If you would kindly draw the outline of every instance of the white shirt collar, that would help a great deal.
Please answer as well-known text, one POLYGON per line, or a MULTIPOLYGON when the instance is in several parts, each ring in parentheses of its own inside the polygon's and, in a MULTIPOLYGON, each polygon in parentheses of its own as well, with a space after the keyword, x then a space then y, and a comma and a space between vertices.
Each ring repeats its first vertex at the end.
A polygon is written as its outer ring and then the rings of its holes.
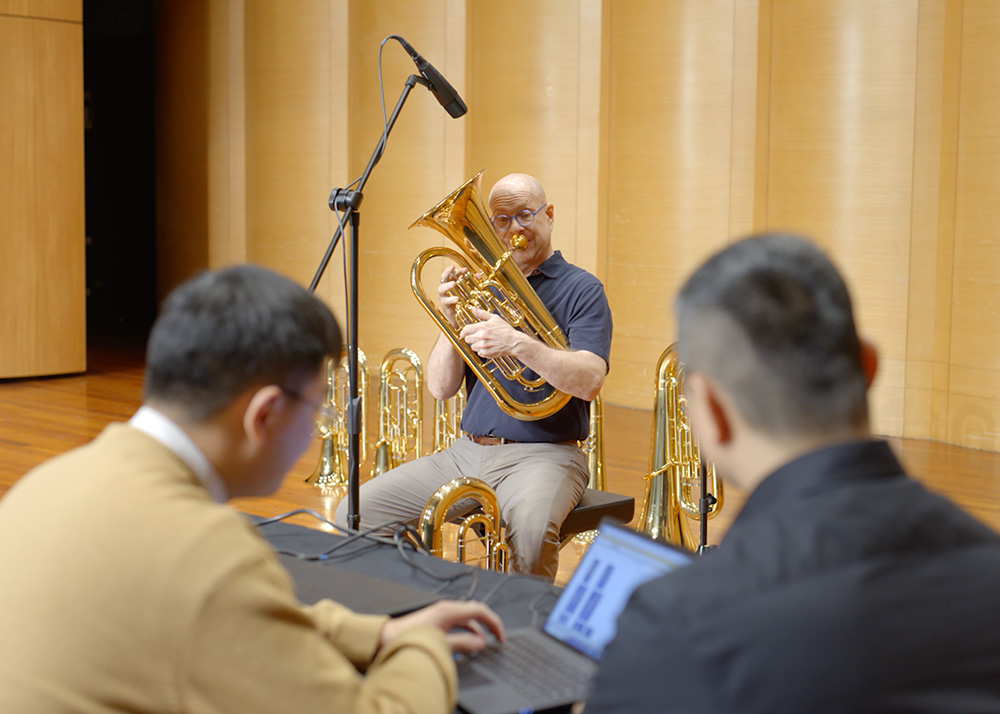
POLYGON ((179 426, 167 417, 151 407, 143 405, 132 417, 129 421, 130 426, 150 436, 177 455, 196 475, 206 488, 214 501, 218 503, 225 503, 228 498, 228 492, 221 477, 208 458, 179 426))

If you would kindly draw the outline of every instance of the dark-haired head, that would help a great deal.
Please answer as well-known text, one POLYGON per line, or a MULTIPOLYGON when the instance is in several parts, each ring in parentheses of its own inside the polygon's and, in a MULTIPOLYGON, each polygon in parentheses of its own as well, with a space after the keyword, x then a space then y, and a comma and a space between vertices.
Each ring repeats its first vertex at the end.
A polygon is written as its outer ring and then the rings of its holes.
POLYGON ((209 419, 246 391, 269 383, 293 388, 317 376, 327 355, 340 355, 341 335, 334 317, 326 305, 295 282, 268 269, 252 265, 241 265, 199 274, 174 290, 167 298, 154 325, 147 345, 144 400, 172 406, 195 423, 209 419))
POLYGON ((781 438, 839 434, 868 428, 867 382, 848 290, 836 268, 818 248, 801 237, 784 234, 765 234, 742 240, 715 254, 686 281, 676 300, 679 355, 689 370, 707 374, 723 387, 746 421, 762 432, 781 438))

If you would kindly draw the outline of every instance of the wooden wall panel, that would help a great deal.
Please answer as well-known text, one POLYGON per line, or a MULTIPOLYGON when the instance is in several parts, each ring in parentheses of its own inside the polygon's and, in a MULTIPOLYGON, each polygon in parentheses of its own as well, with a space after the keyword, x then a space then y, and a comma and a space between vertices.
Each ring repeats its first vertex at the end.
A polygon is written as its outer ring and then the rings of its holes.
MULTIPOLYGON (((292 13, 283 5, 268 2, 180 0, 157 5, 157 88, 158 118, 157 155, 158 291, 161 297, 197 270, 250 260, 273 268, 308 286, 333 233, 333 218, 325 204, 330 187, 346 173, 347 1, 303 3, 292 13)), ((331 302, 341 294, 336 276, 318 287, 317 294, 331 302)))
POLYGON ((226 0, 209 3, 207 16, 209 37, 207 56, 208 66, 208 140, 206 148, 207 186, 209 201, 207 208, 208 266, 215 267, 245 261, 247 257, 246 137, 245 62, 244 34, 245 16, 243 0, 226 0))
MULTIPOLYGON (((416 300, 410 288, 410 269, 419 252, 444 240, 438 232, 425 228, 409 229, 409 225, 467 179, 460 159, 467 117, 452 118, 425 87, 417 84, 408 96, 383 153, 365 189, 361 213, 359 308, 359 346, 367 354, 375 386, 379 361, 391 348, 408 347, 425 360, 439 331, 416 300)), ((401 0, 351 4, 349 170, 340 185, 361 176, 384 130, 378 71, 379 45, 390 34, 398 34, 444 75, 464 98, 464 4, 439 0, 417 4, 401 0)), ((389 39, 382 49, 382 75, 387 119, 403 92, 407 78, 416 72, 415 64, 398 42, 389 39)), ((427 283, 437 285, 437 276, 430 275, 427 283)))
POLYGON ((201 0, 176 0, 176 2, 156 4, 156 146, 155 180, 156 184, 156 239, 157 295, 160 300, 174 287, 198 271, 208 267, 211 238, 208 216, 211 204, 215 211, 226 210, 217 206, 222 196, 209 190, 209 152, 213 105, 210 101, 210 46, 228 47, 228 33, 213 36, 210 20, 210 6, 201 0))
POLYGON ((81 23, 83 19, 82 0, 0 0, 0 15, 7 15, 81 23))
MULTIPOLYGON (((258 1, 245 3, 244 20, 246 223, 246 260, 271 267, 305 285, 309 285, 325 252, 336 224, 326 202, 335 181, 342 181, 347 167, 345 130, 348 111, 345 72, 348 42, 346 1, 313 0, 294 3, 294 12, 288 4, 258 1)), ((342 303, 329 290, 338 282, 336 271, 317 293, 330 299, 342 315, 342 303)))
MULTIPOLYGON (((995 239, 1000 148, 993 124, 998 111, 998 5, 980 0, 599 0, 427 0, 304 0, 294 6, 262 0, 174 0, 158 5, 158 212, 161 293, 198 268, 246 259, 262 262, 308 284, 333 232, 335 217, 325 208, 328 192, 360 175, 380 135, 382 118, 378 87, 378 43, 398 32, 451 80, 470 106, 466 117, 452 120, 422 86, 414 88, 364 194, 361 249, 361 344, 374 368, 387 349, 405 345, 425 357, 438 332, 409 292, 409 269, 418 251, 446 240, 431 229, 406 230, 412 221, 479 169, 486 168, 484 188, 509 171, 531 172, 542 180, 557 211, 555 244, 570 259, 604 280, 616 319, 611 371, 604 395, 607 403, 648 409, 655 359, 673 337, 672 296, 687 274, 711 251, 753 230, 788 229, 814 236, 842 268, 855 296, 860 326, 881 348, 882 370, 872 395, 875 431, 998 449, 1000 333, 996 326, 998 261, 995 239)), ((414 64, 392 41, 383 50, 386 110, 391 111, 414 64)), ((338 249, 318 291, 344 316, 343 279, 338 249)), ((0 13, 17 5, 19 0, 0 0, 0 13)))
MULTIPOLYGON (((656 359, 675 336, 671 299, 689 272, 711 252, 726 244, 734 227, 749 229, 752 202, 748 184, 752 179, 754 96, 749 91, 734 95, 734 66, 738 55, 741 62, 755 55, 755 18, 741 12, 739 27, 734 2, 693 0, 668 3, 623 1, 611 3, 607 173, 607 288, 615 319, 611 372, 605 387, 605 399, 612 403, 645 408, 651 403, 656 359), (734 182, 739 196, 736 225, 731 222, 734 182)), ((754 80, 741 70, 741 81, 754 80)))
POLYGON ((802 232, 819 240, 845 272, 854 297, 860 329, 872 336, 880 348, 880 373, 872 393, 873 426, 879 434, 902 433, 909 267, 914 134, 918 4, 893 0, 846 0, 807 3, 774 1, 771 8, 769 143, 768 164, 767 227, 802 232))
POLYGON ((994 450, 1000 449, 1000 241, 997 237, 1000 215, 1000 137, 997 118, 1000 112, 1000 8, 996 2, 965 2, 962 26, 962 62, 960 96, 956 217, 949 415, 949 440, 963 445, 994 450))
POLYGON ((920 4, 917 58, 916 112, 915 121, 911 243, 908 306, 905 392, 903 436, 941 439, 946 437, 948 393, 948 368, 951 346, 951 311, 954 235, 954 212, 958 105, 961 50, 961 5, 943 0, 923 0, 920 4))
POLYGON ((555 211, 553 244, 569 261, 597 274, 597 242, 601 76, 601 4, 592 0, 570 3, 559 0, 511 0, 501 3, 490 0, 472 0, 469 11, 469 106, 467 171, 471 174, 486 168, 483 182, 485 194, 496 180, 512 172, 530 173, 540 180, 555 211))
MULTIPOLYGON (((265 265, 308 284, 323 251, 316 249, 325 242, 329 212, 325 204, 330 189, 328 160, 332 138, 329 117, 334 104, 329 79, 333 73, 330 52, 331 4, 325 0, 296 2, 294 13, 280 3, 248 2, 245 9, 245 64, 247 215, 247 259, 265 265)), ((346 43, 346 32, 338 39, 346 43)))
MULTIPOLYGON (((0 268, 0 378, 55 374, 82 371, 86 365, 83 127, 83 74, 82 25, 78 22, 49 20, 0 13, 0 85, 4 88, 0 108, 0 268)), ((80 3, 63 3, 71 16, 77 16, 80 3)), ((0 12, 17 11, 16 3, 0 5, 0 12)))

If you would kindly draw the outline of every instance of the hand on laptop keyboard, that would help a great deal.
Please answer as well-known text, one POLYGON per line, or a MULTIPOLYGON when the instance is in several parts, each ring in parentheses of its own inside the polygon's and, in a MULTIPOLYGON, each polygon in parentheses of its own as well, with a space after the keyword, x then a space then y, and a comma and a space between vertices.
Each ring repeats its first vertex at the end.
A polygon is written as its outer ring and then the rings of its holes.
POLYGON ((386 622, 380 634, 379 647, 381 648, 401 633, 415 626, 428 625, 439 628, 444 632, 453 652, 464 653, 478 652, 486 648, 490 634, 498 641, 503 642, 505 638, 503 625, 498 615, 490 608, 482 603, 473 601, 463 602, 444 600, 409 614, 386 622))

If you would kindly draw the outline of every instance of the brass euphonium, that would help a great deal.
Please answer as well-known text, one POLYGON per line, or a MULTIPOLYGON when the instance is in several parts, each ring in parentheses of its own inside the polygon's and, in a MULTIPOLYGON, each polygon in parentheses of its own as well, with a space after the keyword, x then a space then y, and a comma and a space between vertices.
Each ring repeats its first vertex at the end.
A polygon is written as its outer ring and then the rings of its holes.
MULTIPOLYGON (((478 173, 412 224, 433 227, 451 239, 463 252, 443 247, 427 249, 416 258, 411 271, 411 287, 419 301, 505 413, 520 420, 533 421, 552 415, 568 402, 571 396, 550 387, 543 379, 529 376, 524 366, 508 356, 484 361, 458 335, 463 326, 479 321, 470 311, 473 306, 499 315, 516 328, 557 349, 567 349, 568 345, 564 334, 511 257, 518 248, 506 249, 493 227, 480 197, 480 184, 483 171, 478 173), (457 278, 453 294, 460 298, 456 311, 458 325, 453 327, 441 311, 437 294, 427 295, 421 280, 421 272, 427 261, 440 256, 467 270, 457 278), (534 400, 511 394, 494 373, 493 368, 506 379, 518 383, 530 392, 546 392, 540 399, 534 400)), ((519 246, 518 235, 511 238, 512 246, 519 246)), ((525 239, 520 236, 520 247, 525 239)))
POLYGON ((414 352, 406 348, 398 348, 387 353, 380 364, 379 403, 379 431, 372 476, 377 476, 404 463, 410 458, 416 458, 422 455, 423 373, 421 361, 414 352))
MULTIPOLYGON (((638 529, 651 536, 694 551, 700 545, 688 528, 687 518, 698 519, 700 515, 699 500, 701 493, 702 466, 699 448, 691 430, 689 421, 683 411, 684 398, 681 392, 682 367, 675 346, 671 345, 658 359, 649 471, 646 477, 645 494, 638 529)), ((717 499, 710 509, 708 517, 714 517, 723 506, 724 492, 722 481, 716 477, 714 465, 706 464, 711 493, 717 499)))
MULTIPOLYGON (((345 485, 348 480, 348 449, 347 408, 350 402, 349 385, 345 353, 336 365, 331 357, 326 361, 327 379, 326 405, 332 408, 337 417, 330 424, 325 419, 317 422, 317 430, 321 440, 321 456, 315 470, 305 481, 321 487, 345 485)), ((366 355, 358 349, 358 389, 360 397, 360 443, 358 457, 362 463, 366 457, 366 437, 368 374, 366 355)))
POLYGON ((459 477, 440 487, 427 502, 419 522, 419 532, 425 547, 436 557, 443 557, 442 528, 450 509, 460 501, 468 499, 475 501, 481 510, 474 511, 461 520, 457 537, 457 560, 465 563, 467 559, 467 541, 470 536, 483 543, 487 568, 499 572, 507 572, 509 553, 509 548, 502 538, 502 519, 496 495, 492 488, 481 480, 469 477, 459 477), (474 531, 475 526, 481 528, 485 533, 481 537, 474 531))

